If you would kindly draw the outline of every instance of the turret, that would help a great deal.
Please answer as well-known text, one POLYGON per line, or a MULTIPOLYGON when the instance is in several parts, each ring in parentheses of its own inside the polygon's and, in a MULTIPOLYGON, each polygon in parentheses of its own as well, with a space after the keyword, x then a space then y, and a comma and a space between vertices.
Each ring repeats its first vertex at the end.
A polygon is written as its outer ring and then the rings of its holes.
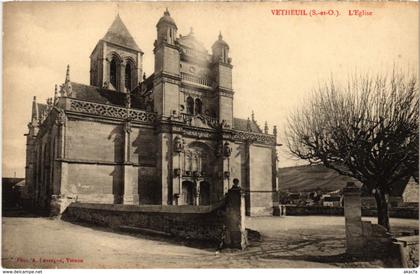
POLYGON ((212 46, 213 71, 217 86, 218 100, 218 106, 219 110, 218 112, 219 122, 224 121, 227 126, 232 126, 233 120, 233 98, 232 75, 232 69, 231 60, 229 57, 229 46, 223 39, 222 35, 220 33, 217 41, 212 46))
POLYGON ((179 87, 181 78, 180 75, 180 48, 175 44, 177 27, 168 10, 166 10, 156 25, 157 29, 157 39, 155 43, 154 54, 155 54, 154 81, 154 89, 153 93, 154 99, 154 109, 158 114, 169 118, 173 113, 178 113, 180 104, 179 97, 180 87, 179 87))
POLYGON ((161 17, 156 26, 157 28, 157 44, 159 45, 163 42, 165 42, 169 44, 175 44, 176 37, 177 33, 177 28, 176 24, 174 20, 170 15, 170 14, 167 8, 162 17, 161 17))
POLYGON ((36 100, 36 96, 33 97, 32 108, 31 122, 34 126, 37 125, 38 125, 39 118, 39 114, 38 105, 36 100))
POLYGON ((218 40, 213 44, 212 49, 213 57, 213 61, 216 62, 230 63, 231 61, 231 59, 229 57, 229 45, 224 41, 221 33, 219 33, 218 40))

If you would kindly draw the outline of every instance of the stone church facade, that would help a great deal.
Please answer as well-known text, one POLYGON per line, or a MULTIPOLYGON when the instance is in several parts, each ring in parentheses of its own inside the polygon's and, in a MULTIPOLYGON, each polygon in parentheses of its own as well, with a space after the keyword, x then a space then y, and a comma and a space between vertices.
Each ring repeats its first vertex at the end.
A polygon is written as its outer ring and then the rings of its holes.
POLYGON ((38 103, 35 97, 32 106, 32 116, 28 126, 26 158, 26 174, 27 190, 32 200, 33 206, 47 210, 54 214, 60 213, 72 202, 144 205, 211 205, 221 200, 232 185, 233 179, 238 178, 246 196, 246 212, 252 215, 270 215, 278 209, 276 172, 277 168, 276 140, 277 134, 275 126, 271 135, 266 124, 262 130, 254 118, 240 119, 233 116, 234 89, 232 85, 232 61, 229 55, 229 46, 220 35, 212 47, 210 55, 192 32, 185 36, 177 35, 177 24, 166 10, 157 24, 157 37, 154 44, 155 65, 153 74, 146 78, 142 68, 143 53, 118 15, 106 34, 97 44, 90 57, 90 86, 70 81, 70 70, 68 66, 64 84, 56 88, 54 97, 47 100, 46 104, 38 103))

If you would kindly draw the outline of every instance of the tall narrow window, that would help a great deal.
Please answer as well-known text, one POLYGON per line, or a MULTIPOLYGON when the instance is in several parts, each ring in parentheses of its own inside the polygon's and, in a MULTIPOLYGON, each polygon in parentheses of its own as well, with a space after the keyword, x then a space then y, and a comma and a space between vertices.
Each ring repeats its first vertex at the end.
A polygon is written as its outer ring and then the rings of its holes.
POLYGON ((125 86, 128 91, 131 91, 132 87, 131 89, 131 77, 132 67, 130 63, 131 62, 127 62, 125 69, 125 86))
POLYGON ((117 63, 115 59, 116 58, 113 58, 110 64, 110 78, 109 76, 110 82, 115 89, 117 89, 117 63))
POLYGON ((185 168, 186 171, 191 171, 192 169, 192 156, 190 155, 186 155, 185 168))
POLYGON ((195 110, 196 114, 202 114, 202 104, 201 100, 197 98, 195 101, 195 110))
POLYGON ((187 99, 187 113, 190 114, 194 114, 194 102, 193 98, 189 97, 187 99))

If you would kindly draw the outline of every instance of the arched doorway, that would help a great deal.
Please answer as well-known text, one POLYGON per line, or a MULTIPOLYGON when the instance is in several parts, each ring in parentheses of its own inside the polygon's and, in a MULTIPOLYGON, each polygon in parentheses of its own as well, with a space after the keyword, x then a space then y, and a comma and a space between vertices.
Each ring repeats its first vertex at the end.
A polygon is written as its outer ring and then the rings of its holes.
POLYGON ((209 205, 210 203, 210 185, 208 181, 201 181, 200 184, 200 189, 199 204, 202 205, 209 205))
POLYGON ((184 181, 182 184, 182 204, 187 205, 193 205, 194 197, 193 193, 194 189, 194 185, 193 182, 189 181, 184 181))

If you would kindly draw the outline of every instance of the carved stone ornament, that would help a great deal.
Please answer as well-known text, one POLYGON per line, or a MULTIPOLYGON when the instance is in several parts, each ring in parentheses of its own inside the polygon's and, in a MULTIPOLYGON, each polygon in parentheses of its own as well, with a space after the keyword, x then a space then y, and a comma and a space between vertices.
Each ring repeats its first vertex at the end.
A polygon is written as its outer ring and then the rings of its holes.
POLYGON ((56 121, 55 121, 57 125, 64 125, 66 122, 66 116, 64 111, 63 110, 59 110, 58 114, 56 118, 56 121))
POLYGON ((130 121, 128 121, 124 123, 124 132, 129 133, 133 132, 132 131, 131 125, 130 121))
POLYGON ((174 151, 178 153, 182 152, 184 148, 184 143, 181 137, 177 136, 174 139, 174 151))
POLYGON ((134 109, 130 109, 108 105, 82 101, 72 99, 71 101, 70 110, 73 111, 90 114, 101 116, 111 117, 121 119, 125 119, 129 116, 133 121, 137 121, 149 123, 153 123, 156 118, 156 113, 150 112, 134 109))
POLYGON ((227 142, 225 142, 223 148, 223 156, 226 157, 230 157, 231 155, 232 150, 229 143, 227 142))
POLYGON ((181 170, 179 168, 175 168, 174 171, 174 177, 179 177, 181 174, 181 170))

